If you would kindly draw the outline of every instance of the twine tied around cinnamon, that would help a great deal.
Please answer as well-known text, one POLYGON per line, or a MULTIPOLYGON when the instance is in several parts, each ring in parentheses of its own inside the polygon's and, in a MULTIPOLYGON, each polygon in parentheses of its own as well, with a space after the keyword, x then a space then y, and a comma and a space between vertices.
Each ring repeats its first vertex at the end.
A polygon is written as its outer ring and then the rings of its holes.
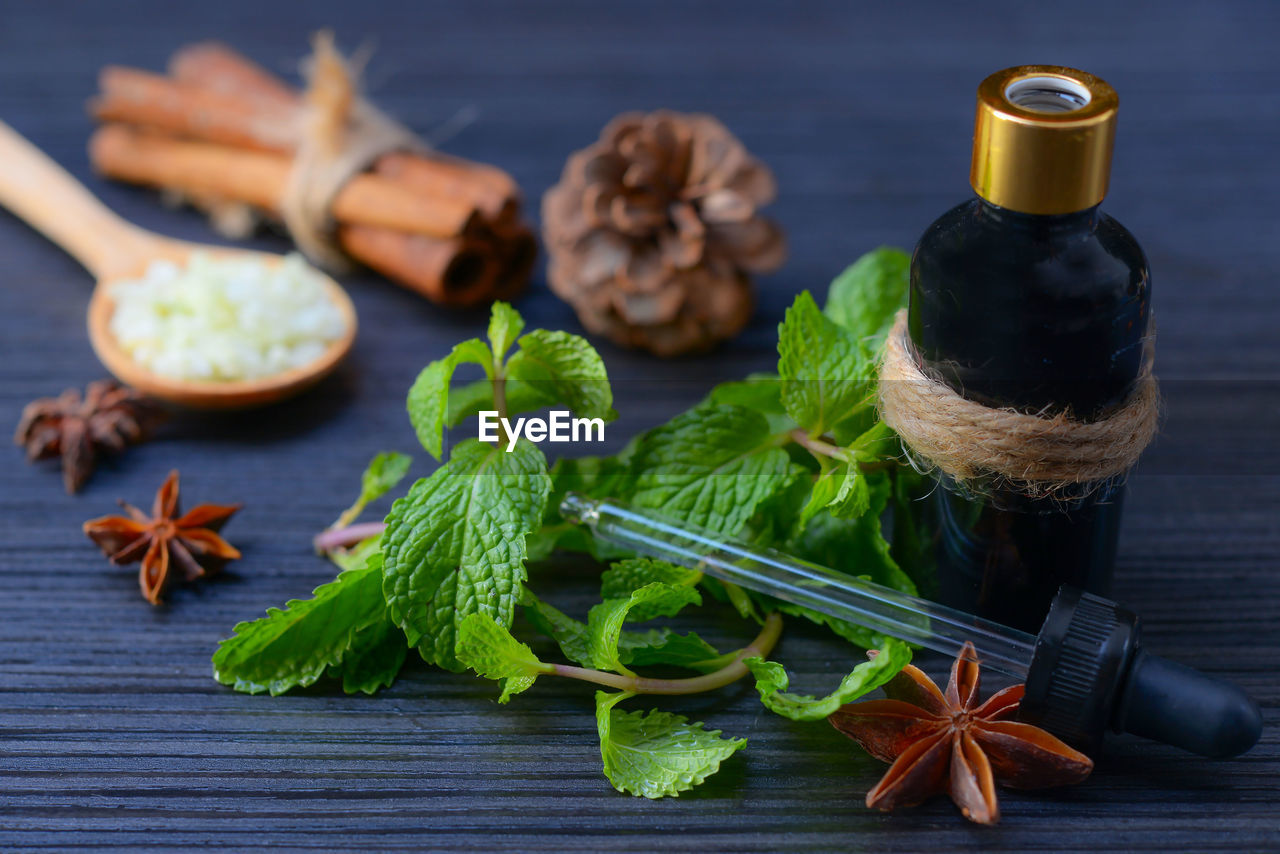
POLYGON ((310 260, 332 271, 342 271, 351 266, 334 237, 334 222, 329 209, 340 189, 353 177, 369 168, 379 157, 394 151, 422 152, 428 149, 426 142, 358 94, 356 70, 337 51, 331 31, 320 31, 313 36, 313 53, 309 65, 304 107, 300 112, 299 139, 285 191, 280 201, 280 213, 291 238, 310 260))
POLYGON ((965 398, 947 385, 923 373, 907 333, 906 310, 900 312, 887 339, 879 376, 879 404, 881 416, 917 457, 965 486, 992 477, 1001 488, 1008 488, 1028 498, 1054 498, 1069 492, 1077 496, 1128 472, 1158 431, 1160 394, 1149 356, 1127 399, 1105 419, 1081 422, 1064 412, 1049 416, 1029 414, 1008 408, 991 408, 965 398))

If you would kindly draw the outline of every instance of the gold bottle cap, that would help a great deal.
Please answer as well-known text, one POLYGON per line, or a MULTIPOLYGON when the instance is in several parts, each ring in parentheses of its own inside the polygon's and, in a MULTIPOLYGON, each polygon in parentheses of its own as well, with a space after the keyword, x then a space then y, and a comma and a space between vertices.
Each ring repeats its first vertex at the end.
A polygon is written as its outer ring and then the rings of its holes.
POLYGON ((979 84, 970 180, 976 194, 999 207, 1030 214, 1060 214, 1083 210, 1098 204, 1107 193, 1118 103, 1116 91, 1102 79, 1078 70, 1056 66, 1029 65, 1010 68, 994 73, 979 84))

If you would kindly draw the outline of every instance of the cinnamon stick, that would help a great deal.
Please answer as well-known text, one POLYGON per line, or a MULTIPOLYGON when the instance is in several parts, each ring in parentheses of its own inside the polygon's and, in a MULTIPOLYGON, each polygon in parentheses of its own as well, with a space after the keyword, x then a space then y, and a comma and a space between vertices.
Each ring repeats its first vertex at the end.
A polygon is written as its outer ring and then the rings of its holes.
MULTIPOLYGON (((490 218, 509 216, 519 207, 519 188, 511 177, 501 169, 433 152, 426 154, 405 152, 385 155, 374 164, 373 171, 413 183, 417 189, 429 196, 468 200, 490 218)), ((214 92, 231 93, 263 108, 277 111, 288 104, 297 107, 300 103, 299 93, 255 63, 227 46, 216 43, 202 43, 179 49, 171 59, 170 70, 175 81, 188 87, 206 87, 214 92)), ((157 124, 175 132, 218 141, 202 134, 217 132, 218 123, 203 124, 186 117, 173 119, 171 124, 159 124, 163 117, 134 113, 135 117, 122 120, 157 124)), ((283 150, 292 153, 296 144, 296 123, 290 121, 290 134, 283 150)), ((273 134, 264 134, 256 140, 258 147, 278 145, 273 134)), ((110 107, 119 110, 128 107, 111 98, 110 107)), ((253 133, 257 123, 240 128, 242 133, 253 133)), ((104 100, 114 95, 104 83, 104 100)), ((220 116, 221 121, 229 121, 232 116, 220 116)))
POLYGON ((501 231, 497 236, 501 264, 497 272, 493 297, 500 299, 510 299, 520 292, 531 276, 537 258, 538 246, 534 233, 526 226, 520 225, 501 231))
MULTIPOLYGON (((91 139, 91 156, 97 168, 112 177, 170 189, 210 211, 249 211, 248 205, 274 215, 290 171, 304 116, 302 95, 279 78, 222 44, 204 43, 181 48, 170 61, 171 78, 135 69, 110 67, 100 74, 101 95, 90 103, 93 114, 106 123, 91 139)), ((440 303, 461 306, 514 295, 528 280, 538 250, 531 230, 519 220, 519 188, 504 170, 435 152, 385 154, 366 172, 349 181, 333 200, 334 240, 351 257, 440 303)))
POLYGON ((169 75, 177 81, 197 85, 212 91, 268 107, 282 107, 295 106, 298 99, 296 91, 286 83, 220 42, 202 42, 183 47, 172 56, 169 65, 169 75))
POLYGON ((436 153, 428 155, 396 152, 381 156, 373 166, 374 173, 405 184, 430 197, 466 199, 475 205, 486 217, 497 220, 512 219, 519 211, 518 191, 513 179, 501 170, 479 164, 460 162, 436 153))
POLYGON ((257 103, 202 85, 189 85, 143 70, 109 65, 99 73, 100 95, 90 101, 90 113, 101 122, 124 122, 162 130, 193 139, 241 148, 290 154, 297 145, 298 106, 296 102, 285 105, 277 104, 267 110, 257 103))
MULTIPOLYGON (((244 96, 227 94, 248 83, 237 82, 235 87, 219 86, 220 79, 210 76, 189 84, 137 69, 114 66, 104 69, 99 78, 101 94, 90 102, 90 111, 99 121, 128 123, 165 131, 195 140, 254 150, 292 154, 297 148, 300 101, 292 94, 287 102, 266 91, 244 96)), ((409 185, 424 196, 471 204, 493 219, 509 217, 518 209, 516 184, 503 170, 433 154, 396 153, 381 156, 372 169, 375 173, 409 185)), ((218 67, 234 66, 229 56, 219 53, 212 56, 218 67)), ((178 67, 192 70, 189 62, 178 67)))
POLYGON ((492 298, 495 274, 486 268, 486 247, 479 243, 458 238, 443 240, 361 225, 341 225, 337 230, 337 238, 343 250, 357 260, 441 304, 464 306, 476 304, 492 298))
MULTIPOLYGON (((122 124, 108 124, 98 129, 90 139, 90 156, 96 168, 110 177, 140 183, 232 198, 274 211, 288 181, 290 163, 287 158, 265 152, 180 140, 131 128, 122 124)), ((475 223, 475 213, 468 204, 445 200, 428 200, 393 183, 367 173, 353 177, 336 195, 331 206, 332 217, 342 223, 377 226, 439 238, 451 238, 462 234, 475 223)))

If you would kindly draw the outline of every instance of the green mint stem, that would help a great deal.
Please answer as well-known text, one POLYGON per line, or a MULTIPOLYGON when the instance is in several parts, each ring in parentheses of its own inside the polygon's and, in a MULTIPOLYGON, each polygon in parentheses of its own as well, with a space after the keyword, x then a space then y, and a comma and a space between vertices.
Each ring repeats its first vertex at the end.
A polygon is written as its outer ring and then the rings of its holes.
POLYGON ((850 462, 852 458, 845 449, 836 446, 810 435, 802 428, 795 428, 788 434, 795 442, 816 455, 829 457, 844 462, 850 462))
MULTIPOLYGON (((816 455, 826 456, 839 461, 849 463, 854 462, 854 456, 846 449, 839 447, 824 440, 810 435, 801 428, 795 428, 787 434, 795 442, 816 455)), ((859 471, 868 472, 893 468, 898 464, 896 460, 883 460, 874 462, 858 462, 859 471)))
POLYGON ((677 695, 699 693, 717 689, 740 679, 749 672, 743 660, 754 657, 767 658, 781 634, 782 618, 775 611, 766 618, 762 631, 750 644, 737 652, 730 663, 718 670, 698 677, 678 679, 658 679, 612 673, 563 664, 552 664, 550 673, 602 685, 637 694, 677 695))
POLYGON ((498 413, 500 438, 499 445, 504 446, 510 443, 510 437, 504 423, 507 416, 506 383, 506 377, 502 374, 500 365, 495 365, 495 371, 492 383, 494 408, 498 413))
POLYGON ((343 512, 331 527, 332 530, 338 530, 343 529, 351 525, 353 521, 357 518, 363 510, 365 505, 361 500, 354 505, 343 512))
POLYGON ((340 548, 348 548, 374 536, 380 536, 385 528, 385 524, 380 522, 367 522, 324 531, 313 539, 313 545, 318 553, 325 554, 340 548))

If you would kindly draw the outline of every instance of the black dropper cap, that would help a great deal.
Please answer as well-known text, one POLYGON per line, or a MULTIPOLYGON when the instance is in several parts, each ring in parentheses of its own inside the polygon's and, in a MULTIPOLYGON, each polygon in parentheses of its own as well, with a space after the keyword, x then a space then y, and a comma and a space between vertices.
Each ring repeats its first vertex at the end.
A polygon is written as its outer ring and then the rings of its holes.
POLYGON ((1021 719, 1041 726, 1088 753, 1098 746, 1107 728, 1161 741, 1210 758, 1227 758, 1241 754, 1254 745, 1261 735, 1261 714, 1257 706, 1238 686, 1146 652, 1142 646, 1137 615, 1109 600, 1068 587, 1061 588, 1039 633, 1020 711, 1021 719))

